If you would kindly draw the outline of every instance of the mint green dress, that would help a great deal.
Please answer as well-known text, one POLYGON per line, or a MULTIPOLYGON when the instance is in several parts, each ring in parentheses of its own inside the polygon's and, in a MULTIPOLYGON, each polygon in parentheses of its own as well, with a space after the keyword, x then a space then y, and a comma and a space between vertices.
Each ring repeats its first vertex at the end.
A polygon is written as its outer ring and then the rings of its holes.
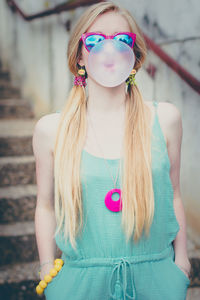
MULTIPOLYGON (((190 280, 180 268, 174 263, 175 255, 172 243, 180 228, 175 215, 173 205, 173 189, 170 178, 170 163, 163 133, 158 119, 157 108, 158 103, 153 101, 156 112, 152 129, 152 171, 155 202, 155 214, 148 239, 143 233, 141 240, 136 244, 130 241, 126 244, 124 232, 121 227, 121 212, 112 212, 105 206, 104 199, 107 192, 114 187, 103 158, 92 155, 83 150, 81 165, 81 178, 83 191, 84 227, 82 235, 77 237, 77 252, 72 247, 69 241, 65 244, 60 233, 55 240, 62 253, 64 264, 61 270, 48 285, 44 292, 47 300, 110 300, 114 299, 121 300, 185 300, 190 280)), ((119 159, 108 159, 114 177, 117 170, 119 159)), ((112 199, 118 201, 118 194, 113 194, 112 199)), ((119 180, 115 188, 120 188, 119 180)))

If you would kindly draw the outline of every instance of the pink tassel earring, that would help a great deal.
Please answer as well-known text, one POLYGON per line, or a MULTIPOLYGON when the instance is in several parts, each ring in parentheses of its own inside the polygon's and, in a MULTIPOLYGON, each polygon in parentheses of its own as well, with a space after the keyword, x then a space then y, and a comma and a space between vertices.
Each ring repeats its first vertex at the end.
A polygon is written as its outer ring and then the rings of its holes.
POLYGON ((79 76, 75 76, 74 81, 74 85, 78 85, 77 86, 79 85, 84 87, 86 86, 86 82, 85 79, 87 78, 86 74, 85 67, 81 67, 78 71, 79 76))

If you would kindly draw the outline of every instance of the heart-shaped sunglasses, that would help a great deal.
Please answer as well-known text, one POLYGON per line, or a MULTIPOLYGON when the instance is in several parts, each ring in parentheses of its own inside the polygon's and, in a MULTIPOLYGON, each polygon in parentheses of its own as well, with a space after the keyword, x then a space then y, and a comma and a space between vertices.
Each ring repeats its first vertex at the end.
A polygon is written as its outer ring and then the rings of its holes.
POLYGON ((105 39, 112 39, 124 42, 132 48, 133 48, 134 43, 136 38, 136 34, 131 32, 120 32, 114 35, 107 35, 100 33, 94 32, 90 32, 88 33, 83 33, 81 36, 80 40, 82 40, 85 47, 88 52, 99 42, 103 41, 105 39))

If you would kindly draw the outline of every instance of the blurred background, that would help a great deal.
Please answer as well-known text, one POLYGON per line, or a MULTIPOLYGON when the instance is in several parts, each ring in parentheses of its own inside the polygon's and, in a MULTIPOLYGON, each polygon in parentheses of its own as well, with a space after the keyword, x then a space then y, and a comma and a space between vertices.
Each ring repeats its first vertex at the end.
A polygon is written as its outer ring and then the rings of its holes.
MULTIPOLYGON (((28 0, 0 0, 0 157, 0 299, 8 300, 35 299, 44 299, 36 295, 35 290, 39 277, 37 273, 39 265, 34 228, 34 215, 37 193, 35 173, 35 164, 32 148, 32 136, 35 123, 41 116, 61 109, 73 84, 74 77, 68 69, 66 55, 68 39, 73 25, 88 6, 98 1, 28 0)), ((200 300, 200 149, 200 128, 199 124, 200 108, 200 12, 198 0, 170 0, 166 1, 158 0, 124 0, 112 2, 122 5, 130 11, 143 31, 148 48, 148 55, 145 63, 136 76, 136 81, 145 99, 151 101, 166 101, 175 104, 181 112, 183 125, 183 134, 181 158, 181 175, 180 179, 182 200, 184 205, 187 225, 187 244, 190 261, 192 265, 191 284, 188 290, 187 300, 200 300)))

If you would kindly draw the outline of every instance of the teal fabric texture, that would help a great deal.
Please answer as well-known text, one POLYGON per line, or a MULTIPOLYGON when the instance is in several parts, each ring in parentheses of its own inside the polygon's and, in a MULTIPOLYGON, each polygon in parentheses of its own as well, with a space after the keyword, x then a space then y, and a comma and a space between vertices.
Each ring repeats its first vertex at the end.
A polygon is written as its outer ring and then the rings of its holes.
MULTIPOLYGON (((164 136, 159 121, 157 110, 158 102, 154 100, 155 113, 152 128, 151 142, 152 160, 152 172, 155 208, 153 221, 148 238, 143 232, 141 239, 136 243, 132 239, 126 242, 125 234, 121 226, 121 219, 122 211, 116 212, 110 211, 105 205, 104 201, 106 193, 113 188, 113 183, 103 158, 92 155, 83 149, 80 172, 82 188, 83 214, 84 225, 82 231, 77 237, 77 251, 73 249, 69 241, 65 242, 61 233, 55 237, 56 244, 62 252, 62 257, 64 264, 61 270, 52 280, 44 291, 47 300, 129 300, 185 300, 190 280, 187 276, 175 263, 175 254, 173 246, 173 242, 180 228, 176 218, 173 203, 173 189, 170 177, 170 162, 164 136)), ((114 178, 116 174, 120 158, 116 159, 107 159, 114 178)), ((111 198, 118 201, 119 196, 116 192, 111 198)), ((120 189, 120 175, 115 187, 120 189)))

